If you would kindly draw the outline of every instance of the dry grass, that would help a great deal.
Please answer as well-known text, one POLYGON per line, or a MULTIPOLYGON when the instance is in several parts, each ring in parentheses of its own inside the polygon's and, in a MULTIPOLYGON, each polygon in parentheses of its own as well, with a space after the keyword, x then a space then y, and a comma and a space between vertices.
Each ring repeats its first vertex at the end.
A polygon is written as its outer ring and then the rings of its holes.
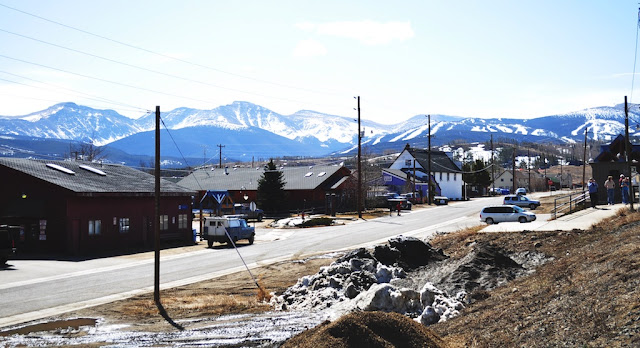
POLYGON ((453 346, 462 347, 525 346, 529 347, 552 346, 640 346, 640 222, 640 214, 622 210, 619 214, 587 231, 506 233, 464 233, 468 238, 447 237, 433 243, 439 247, 446 246, 455 249, 464 249, 472 241, 491 242, 511 251, 539 251, 554 259, 539 267, 536 272, 487 293, 488 297, 472 304, 464 310, 463 315, 432 327, 453 346))
MULTIPOLYGON (((213 316, 231 313, 239 313, 256 312, 268 310, 271 307, 266 303, 257 299, 231 295, 207 295, 205 294, 191 295, 185 295, 162 297, 161 300, 163 306, 172 317, 177 317, 181 318, 197 316, 213 316)), ((129 301, 128 306, 122 308, 121 314, 127 317, 136 318, 145 318, 157 316, 159 312, 153 300, 146 298, 137 298, 129 301)))

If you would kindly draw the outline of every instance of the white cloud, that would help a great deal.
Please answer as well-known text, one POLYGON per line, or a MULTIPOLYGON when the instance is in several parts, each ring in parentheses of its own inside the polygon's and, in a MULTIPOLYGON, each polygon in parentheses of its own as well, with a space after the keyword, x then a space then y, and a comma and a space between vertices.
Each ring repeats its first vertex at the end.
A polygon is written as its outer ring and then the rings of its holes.
POLYGON ((315 40, 311 39, 306 39, 308 40, 303 40, 298 43, 293 52, 294 57, 305 57, 322 56, 327 54, 327 50, 323 44, 315 40))
POLYGON ((296 27, 302 30, 314 32, 320 35, 323 35, 355 39, 367 45, 381 45, 388 44, 394 40, 403 41, 413 37, 414 33, 410 22, 391 22, 383 23, 366 20, 364 21, 351 21, 335 22, 316 24, 308 22, 301 22, 296 24, 296 27))

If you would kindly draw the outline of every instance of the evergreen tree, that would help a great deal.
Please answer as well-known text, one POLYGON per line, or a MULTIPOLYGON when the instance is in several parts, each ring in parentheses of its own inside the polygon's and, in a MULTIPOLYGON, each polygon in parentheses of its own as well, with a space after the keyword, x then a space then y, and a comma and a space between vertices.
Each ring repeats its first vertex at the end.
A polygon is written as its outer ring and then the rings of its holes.
POLYGON ((263 174, 258 181, 257 196, 257 200, 263 210, 268 213, 273 213, 286 210, 286 194, 284 190, 285 183, 282 171, 278 170, 272 159, 265 165, 263 174))

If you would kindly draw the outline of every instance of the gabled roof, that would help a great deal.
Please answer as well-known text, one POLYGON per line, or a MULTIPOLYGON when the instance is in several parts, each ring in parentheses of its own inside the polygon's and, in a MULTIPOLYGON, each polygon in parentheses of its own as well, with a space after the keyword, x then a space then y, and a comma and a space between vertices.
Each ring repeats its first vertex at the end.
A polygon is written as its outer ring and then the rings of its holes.
MULTIPOLYGON (((80 161, 58 161, 10 158, 0 158, 0 165, 33 177, 76 193, 116 193, 155 194, 155 176, 126 166, 115 164, 95 163, 80 161)), ((165 180, 161 179, 161 191, 163 195, 191 195, 192 191, 165 180)))
MULTIPOLYGON (((593 162, 625 162, 626 160, 625 155, 626 151, 625 146, 625 140, 623 135, 619 134, 617 137, 612 140, 610 144, 605 144, 601 145, 601 153, 596 156, 593 162)), ((631 144, 630 149, 631 150, 630 157, 631 160, 640 161, 640 145, 635 145, 631 144)))
MULTIPOLYGON (((210 167, 197 170, 178 182, 179 185, 195 191, 206 190, 231 190, 235 191, 246 190, 257 190, 258 185, 258 181, 262 176, 265 170, 261 167, 255 168, 245 168, 241 167, 233 168, 220 168, 210 167)), ((310 167, 286 167, 279 169, 283 174, 283 179, 285 182, 284 190, 312 190, 324 185, 329 189, 342 179, 350 176, 350 172, 346 167, 340 166, 319 165, 310 167)))
MULTIPOLYGON (((453 162, 452 160, 445 152, 432 150, 431 153, 431 172, 451 172, 460 173, 461 171, 460 167, 453 162)), ((428 168, 428 163, 429 151, 426 149, 420 149, 412 148, 407 145, 404 149, 406 151, 414 158, 417 160, 420 165, 424 168, 428 168)))

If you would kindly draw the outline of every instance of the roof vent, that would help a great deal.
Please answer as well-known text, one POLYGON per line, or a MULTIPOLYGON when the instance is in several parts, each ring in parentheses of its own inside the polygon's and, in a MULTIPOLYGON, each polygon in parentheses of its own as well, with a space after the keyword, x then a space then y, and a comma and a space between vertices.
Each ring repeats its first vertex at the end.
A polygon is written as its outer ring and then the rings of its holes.
POLYGON ((107 175, 104 171, 85 165, 79 165, 79 167, 83 169, 98 175, 102 176, 106 176, 107 175))
POLYGON ((326 172, 320 172, 318 175, 318 177, 322 177, 322 176, 326 175, 326 172))
POLYGON ((71 175, 75 175, 75 172, 71 170, 56 164, 51 163, 47 163, 46 166, 52 169, 54 169, 67 174, 71 175))
POLYGON ((313 172, 309 172, 305 174, 305 177, 309 177, 313 175, 313 172))

